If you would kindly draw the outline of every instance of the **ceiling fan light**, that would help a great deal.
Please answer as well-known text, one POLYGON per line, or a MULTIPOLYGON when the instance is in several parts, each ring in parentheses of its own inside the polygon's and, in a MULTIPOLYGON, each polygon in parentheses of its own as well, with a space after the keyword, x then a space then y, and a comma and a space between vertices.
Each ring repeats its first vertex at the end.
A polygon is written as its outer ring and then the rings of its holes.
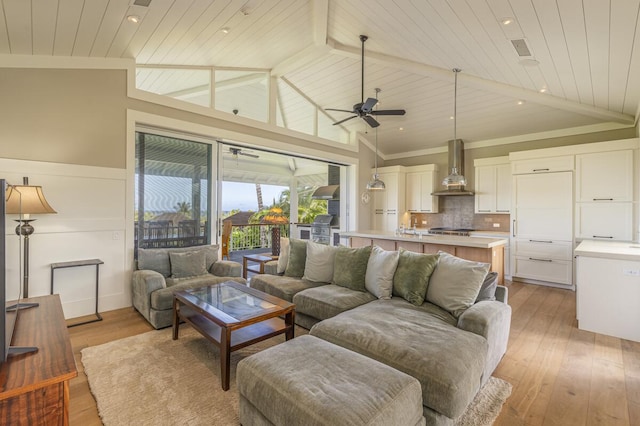
POLYGON ((367 183, 366 188, 369 191, 384 191, 386 190, 386 186, 384 182, 383 181, 379 179, 379 175, 375 172, 373 176, 372 175, 372 180, 367 183))

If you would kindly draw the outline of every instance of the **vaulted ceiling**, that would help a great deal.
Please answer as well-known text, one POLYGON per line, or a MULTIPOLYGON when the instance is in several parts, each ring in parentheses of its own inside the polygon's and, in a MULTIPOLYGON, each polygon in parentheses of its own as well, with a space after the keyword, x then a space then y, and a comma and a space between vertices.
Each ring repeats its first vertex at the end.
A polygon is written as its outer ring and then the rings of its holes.
MULTIPOLYGON (((637 30, 640 0, 195 0, 151 0, 148 6, 140 6, 149 0, 2 0, 0 7, 0 54, 132 58, 139 64, 238 67, 272 70, 273 74, 286 79, 320 107, 349 109, 360 100, 360 34, 366 34, 364 98, 375 96, 374 87, 380 89, 381 109, 407 109, 404 117, 379 117, 378 138, 381 152, 392 158, 444 146, 453 136, 453 67, 462 69, 458 79, 457 137, 469 142, 511 138, 525 134, 556 131, 583 126, 600 129, 634 125, 640 99, 640 34, 637 30), (137 24, 126 18, 133 15, 140 17, 137 24), (529 50, 518 53, 515 45, 529 50)), ((343 124, 348 130, 369 131, 362 120, 354 119, 343 124)), ((348 117, 342 112, 328 112, 336 121, 348 117)))

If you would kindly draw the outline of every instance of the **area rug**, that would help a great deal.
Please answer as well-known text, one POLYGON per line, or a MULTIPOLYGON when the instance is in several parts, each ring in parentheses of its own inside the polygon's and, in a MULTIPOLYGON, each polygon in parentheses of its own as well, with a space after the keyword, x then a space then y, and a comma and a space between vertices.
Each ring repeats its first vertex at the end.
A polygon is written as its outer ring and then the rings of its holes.
MULTIPOLYGON (((240 360, 265 348, 284 342, 284 336, 279 336, 232 353, 231 382, 229 392, 222 391, 219 378, 220 374, 218 349, 189 326, 183 326, 178 341, 171 340, 171 329, 153 331, 81 350, 82 360, 92 394, 96 400, 99 414, 105 426, 140 425, 239 425, 238 414, 238 395, 235 380, 235 367, 240 360)), ((493 376, 479 393, 464 414, 455 423, 461 426, 478 426, 491 425, 499 413, 503 404, 511 393, 511 384, 493 376)), ((296 327, 296 335, 306 334, 306 330, 296 327)))

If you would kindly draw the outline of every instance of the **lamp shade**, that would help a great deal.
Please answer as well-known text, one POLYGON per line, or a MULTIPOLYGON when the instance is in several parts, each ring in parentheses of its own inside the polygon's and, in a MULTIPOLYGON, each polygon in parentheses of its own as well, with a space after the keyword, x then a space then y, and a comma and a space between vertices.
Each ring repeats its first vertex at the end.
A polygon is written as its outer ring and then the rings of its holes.
POLYGON ((57 213, 49 204, 44 196, 41 186, 20 185, 7 186, 6 193, 6 212, 9 214, 44 214, 57 213))

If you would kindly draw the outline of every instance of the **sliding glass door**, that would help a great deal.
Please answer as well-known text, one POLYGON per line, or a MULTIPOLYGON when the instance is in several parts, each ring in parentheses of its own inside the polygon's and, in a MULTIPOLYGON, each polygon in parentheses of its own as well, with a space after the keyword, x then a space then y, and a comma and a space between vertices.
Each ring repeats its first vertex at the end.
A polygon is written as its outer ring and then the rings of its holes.
POLYGON ((142 132, 136 132, 135 207, 135 248, 150 248, 183 247, 207 244, 211 244, 212 202, 212 144, 142 132))

